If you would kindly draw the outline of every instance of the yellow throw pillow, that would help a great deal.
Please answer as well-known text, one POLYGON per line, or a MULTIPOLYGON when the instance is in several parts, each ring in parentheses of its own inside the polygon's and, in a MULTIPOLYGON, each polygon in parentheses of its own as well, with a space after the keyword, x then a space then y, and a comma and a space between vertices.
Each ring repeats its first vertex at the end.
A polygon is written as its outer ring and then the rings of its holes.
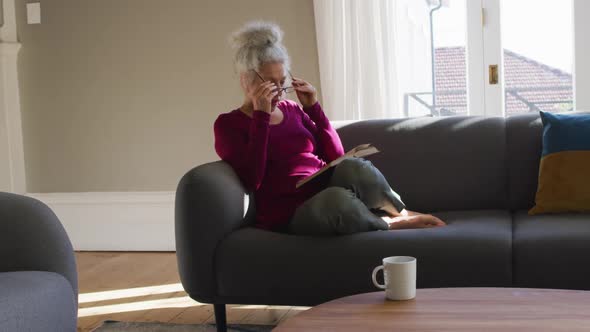
POLYGON ((539 172, 538 187, 535 200, 535 206, 529 211, 530 215, 545 213, 572 212, 590 212, 590 114, 556 114, 540 112, 543 125, 543 148, 539 172))

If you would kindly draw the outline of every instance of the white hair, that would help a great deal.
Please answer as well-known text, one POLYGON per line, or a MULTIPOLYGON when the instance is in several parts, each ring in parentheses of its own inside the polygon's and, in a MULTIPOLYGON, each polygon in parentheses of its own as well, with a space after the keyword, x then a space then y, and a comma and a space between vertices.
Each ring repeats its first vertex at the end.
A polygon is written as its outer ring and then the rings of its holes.
POLYGON ((234 61, 234 65, 237 72, 239 74, 253 70, 258 70, 264 63, 278 62, 282 63, 286 74, 290 67, 290 59, 286 47, 282 44, 283 32, 277 24, 269 22, 259 21, 253 21, 247 23, 241 28, 232 34, 230 40, 232 45, 236 50, 234 61))

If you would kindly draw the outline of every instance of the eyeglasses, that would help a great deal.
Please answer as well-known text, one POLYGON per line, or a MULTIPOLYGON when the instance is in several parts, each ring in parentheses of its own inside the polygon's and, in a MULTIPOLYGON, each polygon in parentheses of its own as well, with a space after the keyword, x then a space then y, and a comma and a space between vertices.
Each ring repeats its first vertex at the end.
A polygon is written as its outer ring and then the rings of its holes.
MULTIPOLYGON (((294 89, 292 86, 288 86, 286 87, 282 87, 277 90, 280 91, 287 93, 291 93, 295 90, 294 89)), ((253 70, 260 79, 264 82, 266 82, 262 76, 255 70, 253 70)), ((293 78, 293 77, 290 71, 288 71, 289 74, 292 82, 293 78)))

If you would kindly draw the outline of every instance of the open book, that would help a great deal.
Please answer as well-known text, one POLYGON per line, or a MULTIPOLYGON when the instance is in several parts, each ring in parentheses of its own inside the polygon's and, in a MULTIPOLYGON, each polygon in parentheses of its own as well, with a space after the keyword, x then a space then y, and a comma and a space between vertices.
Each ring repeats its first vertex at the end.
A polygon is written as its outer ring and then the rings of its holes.
POLYGON ((359 158, 367 156, 380 152, 378 149, 370 144, 362 144, 352 149, 342 156, 326 164, 325 166, 315 173, 301 180, 296 184, 296 189, 315 178, 329 169, 337 165, 342 162, 345 158, 355 157, 359 158))

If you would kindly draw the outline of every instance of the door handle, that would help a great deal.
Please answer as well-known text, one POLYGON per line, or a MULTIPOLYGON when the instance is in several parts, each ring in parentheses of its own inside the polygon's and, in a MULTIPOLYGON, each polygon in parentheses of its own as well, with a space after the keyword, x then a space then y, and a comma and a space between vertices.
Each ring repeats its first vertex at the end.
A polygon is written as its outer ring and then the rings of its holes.
POLYGON ((489 65, 489 83, 490 85, 494 85, 498 84, 499 79, 498 78, 498 65, 496 64, 494 65, 489 65))

